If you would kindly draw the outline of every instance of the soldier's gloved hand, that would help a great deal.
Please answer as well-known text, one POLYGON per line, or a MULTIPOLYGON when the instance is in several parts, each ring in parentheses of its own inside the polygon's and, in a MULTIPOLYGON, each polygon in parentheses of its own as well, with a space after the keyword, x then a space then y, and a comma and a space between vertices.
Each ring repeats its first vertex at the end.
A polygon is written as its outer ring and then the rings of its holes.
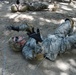
POLYGON ((12 26, 7 26, 6 29, 11 30, 18 31, 19 33, 19 27, 17 27, 10 25, 12 26))
POLYGON ((42 39, 40 34, 40 30, 38 28, 36 33, 34 30, 34 28, 32 28, 32 30, 27 32, 27 35, 30 37, 35 39, 36 41, 36 43, 41 42, 42 42, 42 39))

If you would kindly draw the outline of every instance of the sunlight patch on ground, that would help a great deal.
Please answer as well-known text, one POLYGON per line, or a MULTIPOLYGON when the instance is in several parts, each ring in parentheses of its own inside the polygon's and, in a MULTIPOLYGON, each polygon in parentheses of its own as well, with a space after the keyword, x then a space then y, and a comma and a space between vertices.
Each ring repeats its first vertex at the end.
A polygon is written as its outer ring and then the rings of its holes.
POLYGON ((60 75, 70 75, 68 73, 62 72, 61 71, 60 75))
POLYGON ((61 8, 68 11, 72 11, 72 9, 66 6, 61 6, 61 8))
POLYGON ((28 67, 33 70, 35 69, 35 65, 29 64, 28 67))
POLYGON ((47 19, 44 20, 47 22, 51 22, 51 20, 47 19))
POLYGON ((76 61, 73 59, 69 59, 70 64, 74 66, 76 66, 76 61))
POLYGON ((0 3, 0 10, 2 6, 0 3))
POLYGON ((46 70, 48 69, 44 70, 44 73, 47 75, 56 75, 56 73, 50 70, 46 70))
POLYGON ((76 3, 71 2, 70 5, 71 7, 76 8, 76 3))
POLYGON ((50 19, 38 18, 42 21, 45 21, 49 23, 50 22, 52 21, 50 19))
POLYGON ((7 17, 11 19, 12 19, 18 16, 19 14, 20 13, 15 13, 13 14, 9 13, 4 16, 7 17))
POLYGON ((62 61, 57 61, 56 63, 57 67, 63 71, 65 71, 69 69, 70 65, 69 64, 62 61))
POLYGON ((73 59, 69 59, 69 63, 71 66, 70 65, 70 70, 76 73, 76 61, 73 59))
POLYGON ((73 18, 74 21, 76 21, 76 18, 73 18))
POLYGON ((10 31, 4 31, 4 35, 8 36, 10 33, 10 31))
POLYGON ((10 2, 8 1, 4 1, 4 3, 8 4, 10 2))
POLYGON ((44 22, 39 22, 39 25, 43 26, 44 24, 45 26, 44 22))
POLYGON ((44 68, 45 66, 46 68, 48 64, 45 60, 43 63, 44 68))
POLYGON ((65 21, 63 19, 59 20, 50 19, 40 18, 39 19, 43 22, 39 22, 41 23, 39 24, 43 26, 45 21, 46 22, 50 23, 51 22, 55 24, 60 24, 65 21))
POLYGON ((73 27, 73 32, 75 32, 76 31, 76 27, 73 27))
POLYGON ((30 21, 34 20, 33 16, 28 15, 24 14, 21 14, 18 12, 13 14, 9 13, 4 16, 7 17, 10 19, 14 19, 15 22, 19 22, 20 20, 24 20, 24 19, 28 20, 32 20, 30 21))
POLYGON ((66 14, 68 12, 63 10, 64 9, 58 9, 60 10, 56 11, 56 13, 61 13, 66 14))
POLYGON ((4 1, 0 1, 0 9, 2 10, 4 6, 4 5, 10 3, 7 1, 2 0, 4 1))
POLYGON ((24 14, 18 16, 24 18, 26 19, 33 20, 34 20, 33 16, 27 15, 22 15, 24 14))
POLYGON ((39 26, 40 25, 42 26, 46 24, 44 22, 52 23, 56 24, 60 24, 59 25, 65 21, 63 19, 59 20, 55 20, 53 19, 49 20, 49 19, 40 18, 41 22, 39 22, 39 26))
POLYGON ((38 18, 43 21, 44 21, 44 18, 38 18))
POLYGON ((59 20, 57 20, 51 19, 51 22, 55 24, 60 24, 64 22, 64 20, 63 19, 59 20))
POLYGON ((68 5, 68 3, 59 3, 62 5, 68 5))
POLYGON ((31 13, 35 15, 36 15, 36 12, 31 13))
POLYGON ((16 75, 14 73, 10 75, 16 75))

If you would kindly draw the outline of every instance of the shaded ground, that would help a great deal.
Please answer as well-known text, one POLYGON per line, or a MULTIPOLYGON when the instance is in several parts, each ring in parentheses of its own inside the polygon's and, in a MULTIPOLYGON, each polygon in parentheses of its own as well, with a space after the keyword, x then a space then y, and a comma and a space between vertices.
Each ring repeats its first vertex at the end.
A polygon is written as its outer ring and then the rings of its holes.
MULTIPOLYGON (((9 31, 5 30, 5 26, 10 25, 19 25, 27 23, 28 25, 32 25, 36 28, 39 27, 43 36, 46 37, 47 34, 53 33, 54 29, 58 27, 57 26, 62 22, 62 20, 68 17, 70 17, 74 19, 74 21, 76 21, 76 11, 74 6, 74 8, 70 6, 66 3, 60 3, 60 7, 57 12, 46 11, 36 12, 29 12, 29 11, 22 13, 16 12, 18 13, 11 13, 10 10, 10 4, 5 3, 1 2, 0 3, 0 75, 76 75, 76 51, 74 50, 71 52, 66 53, 61 55, 62 56, 58 56, 58 57, 55 62, 54 62, 44 59, 43 62, 29 61, 25 60, 22 55, 21 53, 16 53, 9 49, 8 45, 8 41, 11 36, 20 35, 26 36, 26 32, 19 32, 9 31)), ((74 24, 75 25, 76 23, 74 24)))

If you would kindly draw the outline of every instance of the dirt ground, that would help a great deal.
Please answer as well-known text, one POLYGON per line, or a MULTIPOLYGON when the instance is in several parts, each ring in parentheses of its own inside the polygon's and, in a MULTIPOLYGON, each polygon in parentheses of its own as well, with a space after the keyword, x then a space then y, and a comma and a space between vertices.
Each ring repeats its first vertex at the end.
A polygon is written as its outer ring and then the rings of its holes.
POLYGON ((75 49, 70 52, 65 53, 57 57, 56 61, 53 62, 46 59, 45 59, 42 61, 28 61, 24 58, 23 57, 21 53, 22 52, 13 52, 13 51, 9 49, 8 45, 8 41, 10 38, 11 37, 17 35, 21 35, 27 37, 26 32, 21 32, 9 31, 5 29, 6 26, 11 25, 16 25, 14 26, 24 24, 28 23, 26 24, 31 25, 32 25, 36 28, 40 27, 41 33, 45 38, 47 35, 48 34, 52 34, 54 30, 59 26, 57 25, 60 25, 64 19, 68 17, 73 18, 75 22, 74 25, 76 24, 76 9, 75 7, 76 5, 72 6, 67 3, 59 3, 60 5, 59 9, 55 12, 51 12, 50 10, 44 11, 39 11, 37 12, 33 11, 35 12, 28 11, 20 13, 21 12, 14 13, 13 14, 10 10, 11 3, 10 5, 9 3, 0 1, 0 75, 76 75, 76 53, 75 49))

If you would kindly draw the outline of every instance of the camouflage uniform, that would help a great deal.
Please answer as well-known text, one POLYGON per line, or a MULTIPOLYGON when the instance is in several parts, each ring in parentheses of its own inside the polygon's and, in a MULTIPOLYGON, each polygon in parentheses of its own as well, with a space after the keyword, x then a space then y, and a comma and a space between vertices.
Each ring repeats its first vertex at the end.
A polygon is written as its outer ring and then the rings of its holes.
POLYGON ((23 55, 28 59, 30 59, 36 56, 37 55, 33 56, 32 51, 33 49, 34 53, 35 54, 40 52, 45 55, 45 57, 49 59, 49 60, 53 60, 52 61, 56 59, 56 58, 59 53, 63 53, 67 50, 70 50, 74 44, 75 42, 76 44, 76 40, 75 37, 76 39, 76 34, 74 35, 70 35, 70 33, 71 33, 73 28, 72 24, 70 20, 68 20, 66 21, 59 26, 55 31, 54 34, 50 35, 52 34, 48 35, 48 37, 44 39, 43 39, 42 43, 39 45, 40 44, 36 44, 36 40, 32 38, 30 38, 30 39, 24 47, 22 51, 23 55))
POLYGON ((29 2, 31 3, 26 2, 22 4, 13 4, 11 7, 11 11, 13 12, 17 12, 17 11, 21 12, 25 12, 26 10, 35 11, 40 11, 48 8, 48 3, 43 2, 39 2, 35 1, 37 2, 29 2))
POLYGON ((48 3, 44 2, 35 1, 35 2, 26 3, 27 7, 28 5, 28 10, 33 11, 40 11, 48 8, 48 3))
POLYGON ((76 41, 76 34, 71 35, 70 33, 72 32, 73 26, 73 21, 69 20, 67 20, 59 26, 55 31, 54 34, 51 34, 46 37, 48 38, 42 39, 44 40, 40 43, 42 44, 36 43, 36 39, 33 37, 32 37, 35 33, 35 32, 32 34, 26 44, 23 46, 22 51, 23 56, 27 59, 31 59, 35 58, 37 54, 41 53, 47 58, 50 60, 54 61, 59 53, 63 53, 67 50, 69 50, 75 45, 76 41))

